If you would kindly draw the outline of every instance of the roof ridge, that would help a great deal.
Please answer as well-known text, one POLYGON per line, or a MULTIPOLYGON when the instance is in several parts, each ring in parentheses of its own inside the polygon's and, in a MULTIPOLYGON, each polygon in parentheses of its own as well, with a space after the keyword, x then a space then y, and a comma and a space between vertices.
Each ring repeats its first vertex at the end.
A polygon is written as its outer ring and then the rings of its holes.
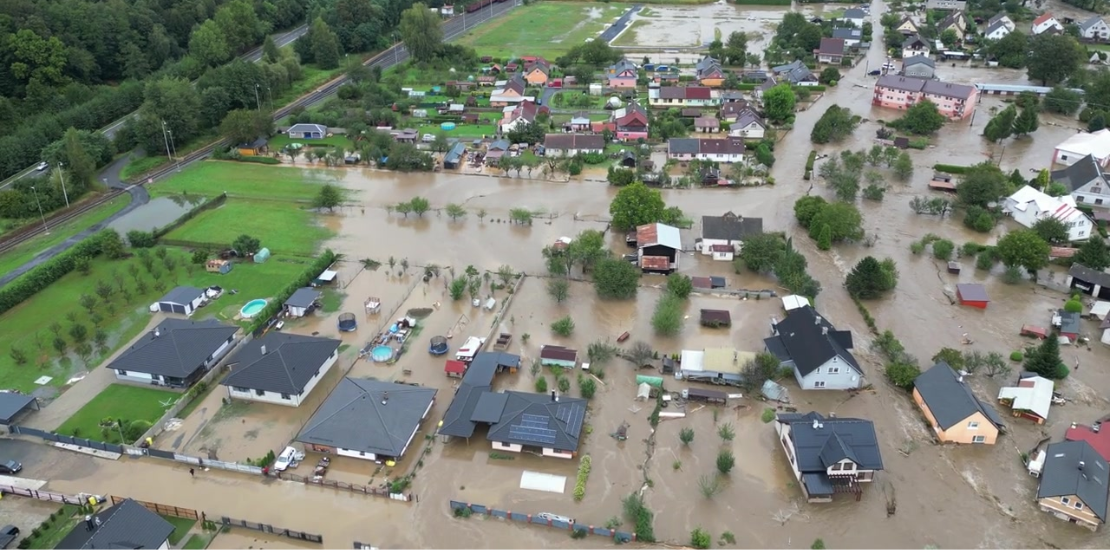
MULTIPOLYGON (((357 393, 349 400, 344 403, 342 407, 338 407, 330 414, 326 417, 321 419, 312 426, 306 426, 302 432, 309 432, 318 427, 326 421, 331 419, 348 406, 355 402, 363 396, 369 393, 366 389, 349 377, 344 377, 340 382, 341 385, 345 382, 350 382, 356 386, 362 393, 357 393)), ((338 384, 327 397, 330 398, 340 386, 338 384)))

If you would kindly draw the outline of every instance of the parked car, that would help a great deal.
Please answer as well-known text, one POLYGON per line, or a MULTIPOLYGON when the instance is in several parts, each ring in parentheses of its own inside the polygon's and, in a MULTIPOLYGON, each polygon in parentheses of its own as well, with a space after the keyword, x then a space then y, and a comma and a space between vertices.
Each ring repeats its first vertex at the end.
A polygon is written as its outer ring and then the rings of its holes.
POLYGON ((291 446, 284 449, 274 462, 273 469, 279 472, 284 471, 289 468, 292 462, 294 462, 297 452, 295 448, 291 446))
POLYGON ((36 171, 40 172, 46 170, 49 166, 47 162, 43 161, 36 165, 35 170, 36 171))
POLYGON ((875 70, 873 70, 868 73, 871 76, 878 76, 881 74, 881 70, 877 69, 875 70))
POLYGON ((9 524, 0 528, 0 549, 7 549, 19 536, 20 532, 19 528, 9 524))
POLYGON ((434 142, 435 138, 436 137, 432 134, 427 134, 427 133, 422 135, 422 142, 427 143, 429 143, 434 142))
POLYGON ((5 461, 0 461, 0 474, 16 474, 20 472, 23 468, 22 464, 17 461, 11 460, 7 460, 5 461))

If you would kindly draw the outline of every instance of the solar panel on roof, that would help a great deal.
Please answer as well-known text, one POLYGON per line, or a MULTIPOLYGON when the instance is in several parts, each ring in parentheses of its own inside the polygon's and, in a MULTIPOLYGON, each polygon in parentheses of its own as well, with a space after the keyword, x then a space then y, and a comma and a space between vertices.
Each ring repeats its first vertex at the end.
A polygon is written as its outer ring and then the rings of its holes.
POLYGON ((573 406, 567 405, 558 408, 556 412, 556 418, 564 422, 568 427, 573 429, 582 419, 583 409, 573 406))
POLYGON ((541 444, 550 445, 554 444, 556 440, 556 434, 555 430, 522 426, 516 425, 511 425, 509 432, 510 437, 523 441, 527 441, 541 444))
POLYGON ((525 413, 526 414, 522 414, 522 421, 529 421, 541 423, 545 423, 548 422, 549 417, 542 415, 529 414, 525 413))

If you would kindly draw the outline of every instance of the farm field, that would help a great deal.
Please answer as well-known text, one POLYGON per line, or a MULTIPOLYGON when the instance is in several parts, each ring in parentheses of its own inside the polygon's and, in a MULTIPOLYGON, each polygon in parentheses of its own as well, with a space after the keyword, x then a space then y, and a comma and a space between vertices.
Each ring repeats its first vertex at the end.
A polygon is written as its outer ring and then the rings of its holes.
POLYGON ((269 248, 272 254, 308 256, 315 252, 319 243, 330 235, 329 231, 315 223, 315 214, 289 202, 229 199, 226 203, 219 207, 201 213, 187 223, 165 235, 167 239, 188 242, 229 244, 242 234, 248 234, 261 240, 261 246, 269 248))
POLYGON ((547 2, 518 7, 510 13, 482 26, 458 39, 457 43, 475 48, 479 54, 506 57, 516 55, 534 55, 543 56, 553 60, 561 54, 595 36, 624 11, 628 5, 547 2))
POLYGON ((232 197, 276 200, 309 201, 317 192, 317 184, 338 182, 342 173, 332 170, 317 170, 306 168, 214 161, 204 161, 148 188, 152 196, 165 196, 179 194, 195 194, 213 197, 226 191, 232 197))

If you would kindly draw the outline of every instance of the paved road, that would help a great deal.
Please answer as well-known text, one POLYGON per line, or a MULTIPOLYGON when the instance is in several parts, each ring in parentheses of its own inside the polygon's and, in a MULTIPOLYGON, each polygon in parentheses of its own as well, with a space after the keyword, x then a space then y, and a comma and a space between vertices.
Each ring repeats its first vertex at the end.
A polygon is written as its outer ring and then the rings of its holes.
POLYGON ((599 35, 597 39, 608 43, 612 41, 625 29, 629 26, 632 15, 640 11, 643 6, 637 3, 623 13, 619 19, 611 26, 599 35))
MULTIPOLYGON (((308 29, 306 24, 284 33, 280 33, 273 36, 275 43, 279 48, 288 45, 305 34, 308 29)), ((115 135, 123 125, 138 112, 134 111, 115 121, 99 131, 111 140, 115 135)), ((29 175, 38 174, 32 166, 0 183, 0 189, 7 187, 16 181, 29 175)), ((263 56, 262 48, 258 47, 240 56, 239 59, 254 62, 259 61, 263 56)))

